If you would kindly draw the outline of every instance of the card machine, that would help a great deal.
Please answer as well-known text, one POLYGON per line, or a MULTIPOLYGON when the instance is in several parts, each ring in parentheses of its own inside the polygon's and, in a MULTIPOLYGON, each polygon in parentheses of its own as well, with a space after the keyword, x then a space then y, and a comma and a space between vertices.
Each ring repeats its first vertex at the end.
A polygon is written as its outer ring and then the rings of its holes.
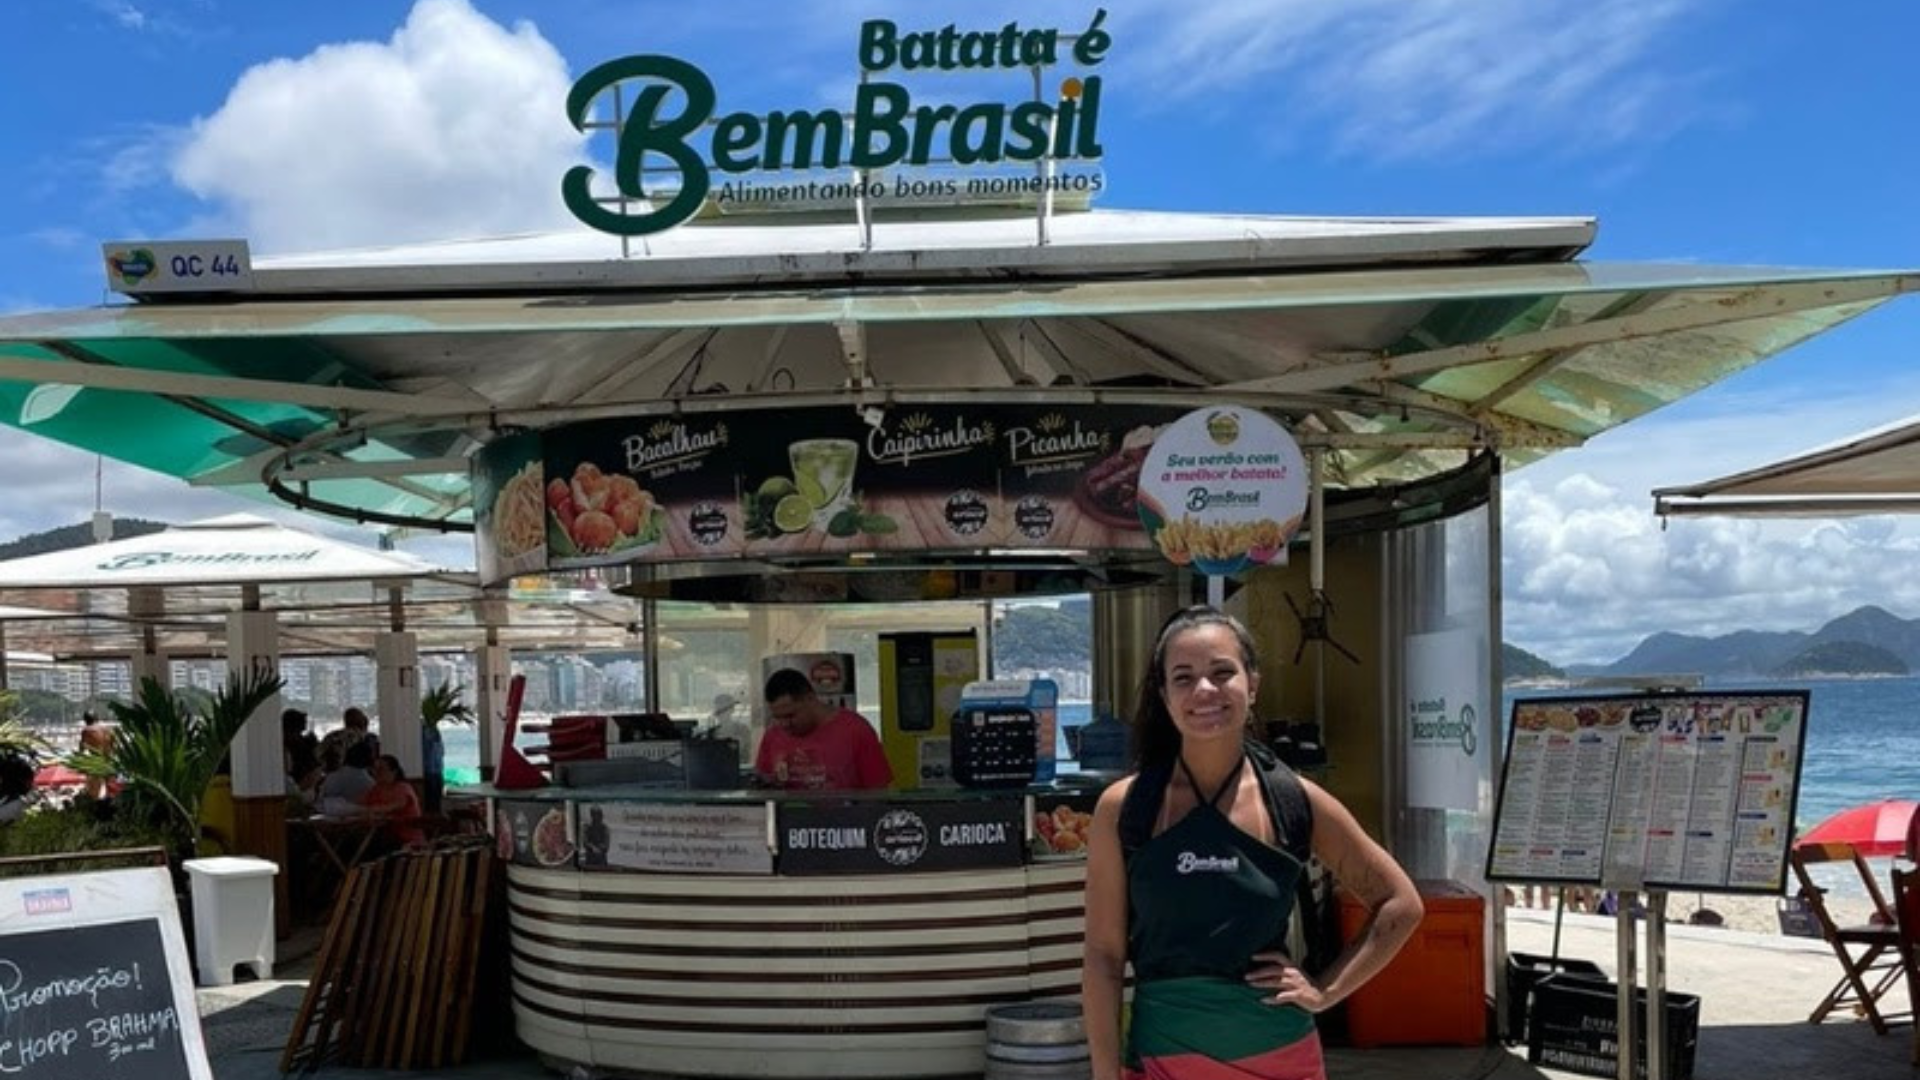
POLYGON ((980 788, 1028 786, 1035 779, 1038 718, 1031 708, 1000 705, 963 705, 952 724, 952 767, 954 780, 962 786, 980 788))

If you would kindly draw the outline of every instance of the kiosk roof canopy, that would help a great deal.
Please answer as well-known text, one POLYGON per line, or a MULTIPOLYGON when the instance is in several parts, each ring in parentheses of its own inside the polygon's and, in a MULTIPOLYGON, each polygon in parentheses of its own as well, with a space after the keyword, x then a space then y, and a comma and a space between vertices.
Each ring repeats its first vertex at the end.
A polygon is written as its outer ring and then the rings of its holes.
POLYGON ((883 222, 867 246, 854 226, 839 223, 749 224, 742 218, 693 223, 620 254, 615 239, 582 232, 259 262, 250 294, 155 298, 155 302, 0 319, 0 422, 199 483, 391 525, 464 528, 471 519, 467 456, 501 431, 606 416, 845 402, 874 407, 951 400, 1241 401, 1280 416, 1303 445, 1326 448, 1329 484, 1352 489, 1424 479, 1490 447, 1520 464, 1645 414, 1920 284, 1906 273, 1573 263, 1594 232, 1587 219, 1308 219, 1104 212, 1054 216, 1040 245, 1034 218, 883 222))
POLYGON ((1752 469, 1699 483, 1662 488, 1654 492, 1658 514, 1788 517, 1820 517, 1886 513, 1910 513, 1920 508, 1920 416, 1912 416, 1829 445, 1752 469))

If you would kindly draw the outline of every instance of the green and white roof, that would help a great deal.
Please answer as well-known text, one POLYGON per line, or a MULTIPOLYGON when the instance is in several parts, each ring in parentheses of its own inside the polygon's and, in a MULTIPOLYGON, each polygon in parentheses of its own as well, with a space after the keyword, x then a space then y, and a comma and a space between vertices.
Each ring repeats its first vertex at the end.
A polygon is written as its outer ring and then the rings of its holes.
POLYGON ((0 422, 189 481, 402 528, 465 528, 471 521, 466 458, 499 431, 604 416, 840 402, 877 406, 951 400, 1242 401, 1283 417, 1304 446, 1327 448, 1330 484, 1355 490, 1432 476, 1489 447, 1518 464, 1578 443, 1682 397, 1920 285, 1913 273, 1576 262, 1596 232, 1591 219, 1320 219, 1093 211, 1036 221, 1032 216, 879 222, 869 243, 844 221, 702 220, 630 247, 590 231, 254 261, 251 293, 147 298, 139 303, 0 318, 0 422))

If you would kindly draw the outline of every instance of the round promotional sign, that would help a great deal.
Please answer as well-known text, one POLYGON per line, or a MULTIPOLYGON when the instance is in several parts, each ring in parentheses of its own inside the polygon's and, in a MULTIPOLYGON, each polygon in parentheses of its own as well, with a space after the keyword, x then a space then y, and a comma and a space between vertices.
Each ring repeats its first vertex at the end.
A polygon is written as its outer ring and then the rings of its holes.
POLYGON ((1307 467, 1296 442, 1281 425, 1256 409, 1219 405, 1190 412, 1164 430, 1153 444, 1141 468, 1138 504, 1140 519, 1162 555, 1170 561, 1216 577, 1284 559, 1287 543, 1300 527, 1307 500, 1307 467))

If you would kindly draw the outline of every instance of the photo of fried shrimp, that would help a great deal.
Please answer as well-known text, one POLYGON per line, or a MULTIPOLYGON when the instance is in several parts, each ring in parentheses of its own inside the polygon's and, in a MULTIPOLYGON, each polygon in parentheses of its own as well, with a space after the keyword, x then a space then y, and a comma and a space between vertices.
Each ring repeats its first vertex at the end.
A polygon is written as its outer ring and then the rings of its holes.
POLYGON ((534 550, 542 545, 545 539, 545 507, 539 462, 528 462, 503 485, 495 497, 492 515, 495 543, 501 558, 513 558, 534 550))

